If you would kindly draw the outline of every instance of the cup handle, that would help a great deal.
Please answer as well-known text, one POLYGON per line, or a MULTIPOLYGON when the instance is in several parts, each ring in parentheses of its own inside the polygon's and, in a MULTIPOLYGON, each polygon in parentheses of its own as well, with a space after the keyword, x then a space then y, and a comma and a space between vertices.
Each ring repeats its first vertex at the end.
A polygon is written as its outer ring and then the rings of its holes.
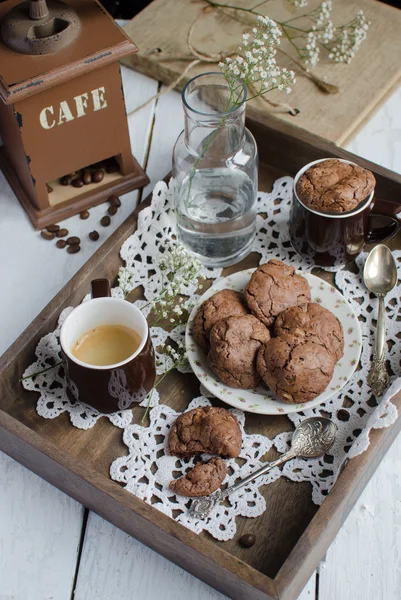
POLYGON ((91 281, 91 295, 92 299, 96 298, 105 297, 111 297, 111 291, 110 282, 106 279, 96 279, 91 281))
POLYGON ((374 208, 375 210, 369 216, 369 230, 367 238, 367 243, 369 244, 382 242, 391 238, 398 232, 401 226, 401 204, 393 201, 380 199, 376 198, 374 208))

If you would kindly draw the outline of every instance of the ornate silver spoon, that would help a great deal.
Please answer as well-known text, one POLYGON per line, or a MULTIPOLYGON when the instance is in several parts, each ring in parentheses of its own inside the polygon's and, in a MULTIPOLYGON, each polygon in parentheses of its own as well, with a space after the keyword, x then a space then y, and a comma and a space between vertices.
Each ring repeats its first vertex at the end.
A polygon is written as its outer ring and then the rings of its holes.
POLYGON ((378 244, 372 250, 367 257, 364 268, 363 276, 364 282, 369 291, 376 295, 379 300, 375 347, 371 369, 368 377, 368 381, 375 396, 381 396, 389 383, 389 376, 386 367, 386 336, 385 313, 385 295, 392 290, 397 282, 397 267, 393 256, 390 250, 384 244, 378 244))
POLYGON ((337 428, 335 424, 329 419, 321 417, 313 417, 305 420, 298 425, 293 434, 290 450, 276 460, 265 465, 253 473, 224 490, 217 490, 214 494, 194 499, 189 508, 189 515, 195 518, 202 519, 206 519, 216 504, 221 502, 231 494, 276 467, 295 457, 313 458, 321 455, 330 449, 335 439, 337 428))

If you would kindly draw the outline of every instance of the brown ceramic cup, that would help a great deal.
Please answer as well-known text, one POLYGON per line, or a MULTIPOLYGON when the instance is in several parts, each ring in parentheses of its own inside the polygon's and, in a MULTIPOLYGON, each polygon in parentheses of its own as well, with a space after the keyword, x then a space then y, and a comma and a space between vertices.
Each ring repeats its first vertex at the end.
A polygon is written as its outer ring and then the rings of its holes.
MULTIPOLYGON (((314 210, 302 203, 298 196, 296 188, 300 178, 312 165, 331 159, 321 159, 312 162, 303 167, 294 178, 293 191, 293 200, 290 213, 289 224, 290 239, 295 250, 302 256, 313 260, 316 265, 324 267, 341 267, 354 260, 367 244, 382 242, 396 234, 400 226, 401 205, 395 202, 376 199, 373 192, 353 210, 345 213, 331 213, 314 210)), ((349 161, 336 158, 352 165, 349 161)))
POLYGON ((154 351, 147 322, 141 311, 128 301, 110 297, 110 287, 107 280, 101 279, 92 281, 92 299, 76 307, 65 320, 60 330, 60 341, 66 377, 69 391, 74 398, 106 414, 130 408, 132 404, 141 402, 153 387, 156 373, 154 351), (93 327, 106 324, 118 324, 132 329, 141 337, 141 342, 137 350, 122 362, 105 366, 96 366, 82 362, 72 354, 71 349, 80 336, 93 327))

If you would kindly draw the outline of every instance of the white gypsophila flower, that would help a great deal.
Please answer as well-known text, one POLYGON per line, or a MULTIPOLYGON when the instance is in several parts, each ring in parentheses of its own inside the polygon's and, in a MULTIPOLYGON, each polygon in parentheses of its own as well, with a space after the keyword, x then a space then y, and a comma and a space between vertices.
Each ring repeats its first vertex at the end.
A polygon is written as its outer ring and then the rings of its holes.
POLYGON ((319 61, 320 50, 317 44, 318 40, 318 34, 314 31, 310 31, 307 36, 306 40, 306 44, 304 48, 300 48, 300 53, 302 57, 306 64, 309 64, 313 67, 315 67, 319 61))
POLYGON ((288 2, 297 8, 303 8, 307 6, 308 4, 308 0, 288 0, 288 2))
POLYGON ((172 308, 173 312, 180 316, 183 314, 183 311, 180 305, 178 304, 172 308))
POLYGON ((333 23, 329 20, 317 33, 317 40, 323 43, 324 44, 326 44, 332 41, 334 37, 335 32, 335 28, 333 23))
POLYGON ((195 257, 191 256, 181 244, 178 244, 167 248, 159 265, 160 271, 168 273, 169 280, 166 286, 166 291, 168 296, 174 296, 185 293, 187 287, 191 285, 196 285, 200 274, 202 270, 202 265, 195 257))
POLYGON ((118 278, 119 286, 122 289, 125 296, 131 291, 132 287, 133 273, 126 267, 120 267, 118 274, 118 278))
POLYGON ((198 287, 198 280, 202 271, 202 266, 199 261, 188 253, 182 245, 177 245, 173 244, 166 248, 159 265, 160 270, 163 276, 162 288, 157 296, 152 299, 149 303, 156 316, 167 320, 171 323, 177 324, 185 318, 185 304, 179 296, 191 293, 190 290, 198 287))
POLYGON ((315 22, 317 27, 320 27, 324 25, 326 21, 330 20, 332 8, 332 4, 331 0, 325 0, 316 10, 316 18, 315 22))
POLYGON ((349 63, 366 37, 369 24, 361 9, 357 14, 348 24, 336 27, 331 20, 332 0, 325 0, 316 8, 295 18, 296 27, 293 19, 281 24, 286 34, 300 57, 307 65, 314 67, 318 64, 322 49, 327 51, 330 59, 336 62, 349 63), (305 29, 303 24, 306 18, 311 24, 305 29), (297 18, 302 19, 298 24, 297 18))
POLYGON ((242 91, 238 89, 238 79, 246 85, 253 84, 258 91, 256 95, 261 95, 273 89, 288 90, 295 82, 294 72, 280 69, 276 62, 275 57, 282 33, 280 28, 274 20, 266 16, 258 15, 257 20, 257 27, 253 28, 251 33, 243 33, 242 45, 238 50, 243 52, 219 65, 228 82, 230 89, 235 91, 238 96, 233 98, 233 106, 238 101, 242 91))
POLYGON ((178 342, 176 348, 173 348, 170 344, 165 347, 166 355, 172 358, 173 362, 173 368, 177 368, 179 366, 183 365, 188 360, 185 346, 182 342, 178 342))
POLYGON ((366 18, 362 10, 359 10, 355 18, 348 24, 335 30, 332 42, 328 45, 329 53, 329 58, 335 62, 340 63, 349 63, 355 55, 361 44, 366 38, 370 23, 366 18))

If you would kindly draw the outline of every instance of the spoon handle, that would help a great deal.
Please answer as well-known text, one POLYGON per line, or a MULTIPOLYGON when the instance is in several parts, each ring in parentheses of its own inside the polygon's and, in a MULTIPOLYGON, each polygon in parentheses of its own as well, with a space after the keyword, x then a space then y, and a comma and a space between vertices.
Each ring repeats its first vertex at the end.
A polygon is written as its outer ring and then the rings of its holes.
POLYGON ((198 519, 205 519, 209 516, 215 505, 220 503, 231 494, 274 468, 298 455, 292 448, 289 451, 282 455, 276 460, 265 465, 238 482, 224 490, 219 489, 212 495, 193 499, 189 508, 189 515, 198 519))
POLYGON ((222 492, 223 499, 232 493, 245 486, 256 479, 265 474, 271 470, 275 467, 280 465, 297 456, 296 452, 291 449, 282 455, 276 460, 266 464, 257 470, 228 488, 222 492))
POLYGON ((386 367, 386 357, 385 352, 386 336, 385 313, 385 309, 384 296, 378 296, 378 314, 376 330, 376 336, 375 347, 371 369, 369 375, 368 380, 373 392, 376 396, 380 396, 383 394, 389 383, 389 376, 386 367))
POLYGON ((377 358, 381 358, 384 356, 385 348, 386 333, 385 314, 385 309, 384 296, 379 296, 378 301, 378 311, 377 328, 375 350, 375 354, 377 358))

